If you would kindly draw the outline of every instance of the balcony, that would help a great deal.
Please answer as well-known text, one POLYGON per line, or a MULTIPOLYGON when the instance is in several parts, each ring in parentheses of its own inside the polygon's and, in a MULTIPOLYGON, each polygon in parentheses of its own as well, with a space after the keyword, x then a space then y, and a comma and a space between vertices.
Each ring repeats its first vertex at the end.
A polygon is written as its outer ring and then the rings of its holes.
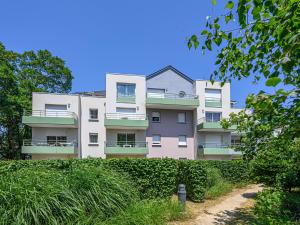
POLYGON ((197 95, 180 94, 166 93, 147 93, 146 106, 149 108, 173 109, 196 109, 199 105, 199 100, 197 95))
POLYGON ((22 118, 22 123, 32 127, 59 127, 72 128, 76 128, 77 126, 77 117, 75 113, 66 111, 60 111, 40 110, 31 110, 33 111, 28 111, 24 112, 24 114, 22 118))
POLYGON ((220 98, 206 97, 205 100, 205 107, 216 108, 222 108, 222 100, 220 98))
POLYGON ((125 113, 106 113, 105 115, 105 119, 104 124, 107 129, 130 129, 141 130, 145 130, 149 127, 149 122, 145 114, 125 113))
POLYGON ((237 146, 238 145, 233 145, 214 143, 203 143, 199 145, 199 150, 203 152, 201 153, 204 155, 234 155, 239 156, 243 153, 234 150, 237 146))
POLYGON ((136 142, 105 142, 105 146, 104 153, 108 155, 129 155, 147 155, 148 153, 148 146, 147 142, 138 142, 134 141, 136 142))
POLYGON ((23 143, 22 149, 22 153, 27 154, 76 154, 77 152, 77 143, 76 141, 68 142, 50 141, 42 140, 24 140, 23 143))
POLYGON ((137 101, 136 100, 135 96, 118 96, 117 99, 117 103, 128 103, 133 104, 137 101))
POLYGON ((216 121, 209 119, 205 118, 200 118, 198 121, 197 130, 200 131, 212 131, 227 132, 236 130, 237 126, 235 125, 231 126, 227 129, 224 129, 221 124, 220 121, 216 121))

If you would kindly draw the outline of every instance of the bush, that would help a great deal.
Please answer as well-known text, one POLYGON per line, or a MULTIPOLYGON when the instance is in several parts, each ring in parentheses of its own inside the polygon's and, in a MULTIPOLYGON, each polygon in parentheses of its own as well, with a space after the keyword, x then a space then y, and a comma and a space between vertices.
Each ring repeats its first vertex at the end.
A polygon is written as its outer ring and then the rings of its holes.
POLYGON ((176 160, 172 159, 133 159, 126 158, 124 159, 111 159, 105 161, 105 167, 116 170, 118 172, 124 173, 128 173, 134 182, 139 192, 142 199, 149 198, 164 198, 171 197, 176 189, 176 184, 178 173, 178 164, 176 160))
POLYGON ((287 193, 280 190, 272 189, 266 189, 260 193, 259 192, 254 208, 254 213, 256 217, 257 224, 295 224, 296 221, 300 219, 300 193, 287 193))
POLYGON ((243 160, 222 161, 218 161, 208 160, 210 161, 205 161, 205 163, 208 167, 217 168, 221 173, 222 178, 226 181, 236 184, 237 183, 245 182, 246 184, 249 180, 249 174, 247 164, 242 161, 243 160))
POLYGON ((207 182, 205 194, 205 198, 208 199, 214 199, 230 192, 234 186, 233 184, 229 182, 224 180, 222 177, 220 170, 216 168, 212 168, 208 167, 206 168, 207 172, 207 182))
POLYGON ((73 170, 66 173, 61 171, 39 168, 23 168, 4 176, 0 176, 0 224, 65 224, 67 223, 74 224, 78 218, 91 217, 89 216, 94 215, 98 218, 104 219, 115 214, 134 202, 138 199, 137 194, 132 186, 122 177, 114 173, 98 168, 90 168, 87 170, 82 169, 78 170, 73 170))
POLYGON ((207 179, 207 172, 205 166, 202 161, 190 160, 186 160, 182 161, 178 161, 179 163, 179 172, 178 183, 182 183, 186 185, 187 197, 191 200, 197 202, 198 202, 202 201, 204 197, 207 179))

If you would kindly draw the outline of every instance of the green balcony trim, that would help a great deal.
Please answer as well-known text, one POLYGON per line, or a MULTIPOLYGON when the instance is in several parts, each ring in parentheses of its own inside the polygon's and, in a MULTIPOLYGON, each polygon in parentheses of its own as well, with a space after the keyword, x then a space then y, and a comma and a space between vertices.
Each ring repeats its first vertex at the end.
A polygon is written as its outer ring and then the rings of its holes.
MULTIPOLYGON (((205 129, 223 129, 222 124, 221 126, 220 122, 203 122, 201 123, 197 126, 198 130, 205 129)), ((237 126, 235 125, 233 125, 229 127, 228 130, 236 130, 237 128, 237 126)))
POLYGON ((135 96, 133 97, 117 97, 117 103, 134 103, 132 104, 136 103, 136 99, 135 96))
POLYGON ((203 148, 203 154, 206 155, 241 155, 241 152, 236 152, 232 149, 230 148, 203 148))
POLYGON ((22 123, 27 124, 47 124, 64 125, 75 125, 76 123, 76 119, 71 117, 47 117, 29 116, 23 116, 22 119, 22 123))
POLYGON ((209 100, 206 99, 205 102, 205 107, 218 108, 222 108, 222 102, 221 101, 209 100))
POLYGON ((76 154, 77 152, 77 148, 73 146, 22 146, 22 153, 27 154, 76 154))
POLYGON ((154 98, 148 97, 146 100, 146 104, 151 104, 168 105, 176 105, 187 106, 191 106, 198 107, 199 105, 199 99, 195 98, 196 99, 181 99, 161 98, 154 98))
POLYGON ((148 154, 148 148, 146 147, 135 147, 131 148, 117 147, 105 147, 104 152, 106 154, 111 154, 128 155, 144 155, 148 154))
POLYGON ((126 127, 134 127, 147 128, 149 125, 149 121, 147 120, 140 120, 122 119, 105 119, 104 124, 107 127, 115 127, 119 126, 126 127))

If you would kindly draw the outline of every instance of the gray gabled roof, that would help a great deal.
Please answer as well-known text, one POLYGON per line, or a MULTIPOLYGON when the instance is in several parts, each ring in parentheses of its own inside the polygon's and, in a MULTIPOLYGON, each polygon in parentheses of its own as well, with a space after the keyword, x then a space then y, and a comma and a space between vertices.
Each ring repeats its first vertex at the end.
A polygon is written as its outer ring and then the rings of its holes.
POLYGON ((170 65, 167 66, 151 74, 146 77, 147 80, 152 78, 166 71, 171 70, 183 78, 191 83, 194 83, 194 80, 189 77, 178 70, 172 66, 170 65))

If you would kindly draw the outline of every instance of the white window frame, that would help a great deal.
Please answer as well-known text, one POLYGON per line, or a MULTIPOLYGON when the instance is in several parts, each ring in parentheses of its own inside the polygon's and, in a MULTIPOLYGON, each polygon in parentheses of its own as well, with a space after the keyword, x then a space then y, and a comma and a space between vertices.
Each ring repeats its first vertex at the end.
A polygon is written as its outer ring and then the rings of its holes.
POLYGON ((177 115, 177 123, 184 123, 185 125, 186 121, 186 112, 179 112, 177 115), (180 121, 180 115, 184 115, 184 121, 180 121))
POLYGON ((90 108, 89 111, 89 120, 94 121, 98 121, 99 116, 99 112, 97 108, 90 108), (97 112, 96 117, 97 118, 92 118, 92 113, 90 112, 95 111, 97 112))
POLYGON ((157 111, 153 111, 152 113, 151 111, 151 121, 154 123, 160 123, 161 121, 161 113, 157 111), (152 119, 155 117, 159 118, 159 121, 156 121, 152 119), (153 116, 153 114, 154 114, 156 113, 159 115, 157 116, 153 116))
POLYGON ((136 84, 134 83, 117 83, 117 98, 122 97, 135 97, 136 95, 136 84), (134 93, 132 94, 127 93, 129 92, 128 88, 129 86, 133 86, 134 88, 134 93), (120 93, 118 89, 119 89, 118 86, 124 86, 125 93, 120 93))
POLYGON ((178 146, 181 146, 186 147, 187 145, 187 136, 185 135, 179 135, 178 138, 178 146), (180 141, 180 137, 184 137, 185 138, 185 142, 180 141))
POLYGON ((89 135, 89 145, 98 145, 99 141, 99 137, 98 133, 90 132, 89 135), (97 136, 97 142, 91 142, 91 136, 94 136, 92 135, 97 136))
POLYGON ((157 134, 153 134, 152 137, 152 145, 161 145, 161 135, 157 134), (154 136, 159 137, 159 141, 154 141, 154 137, 156 137, 154 136))

